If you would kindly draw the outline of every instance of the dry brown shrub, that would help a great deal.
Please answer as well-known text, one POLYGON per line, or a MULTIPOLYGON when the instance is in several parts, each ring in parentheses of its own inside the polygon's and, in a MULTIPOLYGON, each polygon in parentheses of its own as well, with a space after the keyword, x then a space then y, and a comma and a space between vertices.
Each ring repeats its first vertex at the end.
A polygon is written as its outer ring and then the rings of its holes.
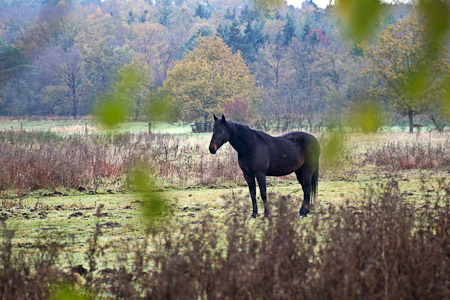
POLYGON ((50 132, 21 132, 5 131, 0 133, 0 190, 13 190, 23 193, 40 189, 74 188, 93 189, 114 185, 123 186, 126 176, 132 167, 138 163, 147 167, 149 172, 153 173, 164 186, 171 186, 206 185, 238 182, 242 182, 241 173, 237 161, 237 156, 232 149, 225 149, 216 155, 209 154, 204 140, 157 134, 108 134, 86 135, 82 134, 60 135, 50 132))
POLYGON ((373 164, 377 166, 383 166, 390 170, 424 169, 430 169, 440 167, 445 167, 450 165, 450 141, 446 141, 446 142, 434 144, 428 143, 388 143, 384 144, 380 147, 374 148, 369 148, 362 161, 363 164, 373 164))

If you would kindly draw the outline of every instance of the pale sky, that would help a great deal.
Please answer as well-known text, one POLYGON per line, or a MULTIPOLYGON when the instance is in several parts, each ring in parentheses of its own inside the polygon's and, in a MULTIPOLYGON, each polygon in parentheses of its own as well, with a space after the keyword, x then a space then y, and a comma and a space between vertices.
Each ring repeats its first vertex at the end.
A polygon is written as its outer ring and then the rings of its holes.
MULTIPOLYGON (((330 0, 313 0, 313 1, 317 6, 321 8, 325 8, 329 3, 330 0)), ((293 5, 295 7, 301 7, 301 5, 304 0, 287 0, 287 2, 289 5, 293 5)))

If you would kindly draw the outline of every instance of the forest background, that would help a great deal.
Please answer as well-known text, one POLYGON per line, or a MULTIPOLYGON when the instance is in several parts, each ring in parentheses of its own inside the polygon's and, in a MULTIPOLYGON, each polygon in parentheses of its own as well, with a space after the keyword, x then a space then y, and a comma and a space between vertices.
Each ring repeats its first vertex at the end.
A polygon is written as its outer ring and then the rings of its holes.
POLYGON ((415 118, 441 131, 447 125, 445 101, 448 78, 448 52, 446 47, 440 47, 439 55, 431 56, 432 64, 426 61, 427 28, 412 3, 383 3, 379 9, 385 13, 376 16, 377 32, 368 40, 352 38, 339 20, 337 8, 331 4, 322 10, 312 1, 304 1, 300 9, 282 2, 244 0, 210 1, 159 0, 153 1, 80 0, 76 1, 16 1, 2 0, 0 7, 0 115, 12 117, 49 116, 69 116, 80 118, 102 110, 102 102, 108 104, 112 97, 121 102, 127 118, 135 120, 150 120, 156 116, 171 121, 194 122, 210 120, 212 113, 224 113, 234 121, 248 123, 258 128, 284 131, 293 128, 319 129, 339 124, 356 110, 369 111, 379 127, 384 123, 409 125, 412 132, 415 118), (420 93, 411 93, 412 75, 418 78, 420 93), (419 74, 413 70, 432 65, 419 74), (164 116, 153 112, 159 108, 165 111, 164 116))

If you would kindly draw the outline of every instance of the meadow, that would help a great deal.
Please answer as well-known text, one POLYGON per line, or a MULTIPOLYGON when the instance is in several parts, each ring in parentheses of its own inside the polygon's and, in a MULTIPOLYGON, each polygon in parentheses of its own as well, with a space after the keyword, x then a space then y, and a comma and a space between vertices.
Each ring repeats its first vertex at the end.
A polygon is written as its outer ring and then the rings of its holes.
MULTIPOLYGON (((32 130, 19 131, 14 124, 1 122, 0 141, 0 220, 2 227, 0 293, 1 299, 46 298, 65 289, 81 297, 129 299, 191 299, 196 298, 263 299, 286 298, 320 299, 429 298, 450 298, 450 204, 449 199, 450 141, 447 133, 427 132, 416 133, 388 132, 367 134, 355 133, 347 135, 343 152, 337 161, 321 163, 318 198, 314 202, 308 218, 297 218, 303 192, 294 175, 268 179, 269 202, 272 212, 270 219, 250 219, 251 201, 233 149, 227 144, 214 155, 208 153, 209 134, 191 134, 185 125, 159 124, 160 132, 146 133, 146 123, 125 124, 119 132, 101 132, 93 124, 86 134, 83 124, 43 121, 24 125, 32 130), (156 179, 151 195, 142 195, 134 189, 132 174, 137 167, 156 179), (145 212, 146 196, 161 199, 166 207, 161 216, 150 218, 145 212)), ((322 145, 327 141, 327 134, 315 133, 322 145)))

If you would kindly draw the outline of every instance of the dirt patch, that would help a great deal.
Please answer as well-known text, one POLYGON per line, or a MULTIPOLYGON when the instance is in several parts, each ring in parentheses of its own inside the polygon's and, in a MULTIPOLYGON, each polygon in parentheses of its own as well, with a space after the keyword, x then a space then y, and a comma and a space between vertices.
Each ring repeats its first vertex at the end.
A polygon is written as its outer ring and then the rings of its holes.
POLYGON ((100 223, 100 227, 113 228, 121 227, 121 225, 119 223, 115 222, 109 222, 101 224, 100 223))
POLYGON ((83 213, 81 212, 76 212, 74 213, 70 215, 69 214, 69 219, 75 217, 79 217, 83 216, 83 213))

